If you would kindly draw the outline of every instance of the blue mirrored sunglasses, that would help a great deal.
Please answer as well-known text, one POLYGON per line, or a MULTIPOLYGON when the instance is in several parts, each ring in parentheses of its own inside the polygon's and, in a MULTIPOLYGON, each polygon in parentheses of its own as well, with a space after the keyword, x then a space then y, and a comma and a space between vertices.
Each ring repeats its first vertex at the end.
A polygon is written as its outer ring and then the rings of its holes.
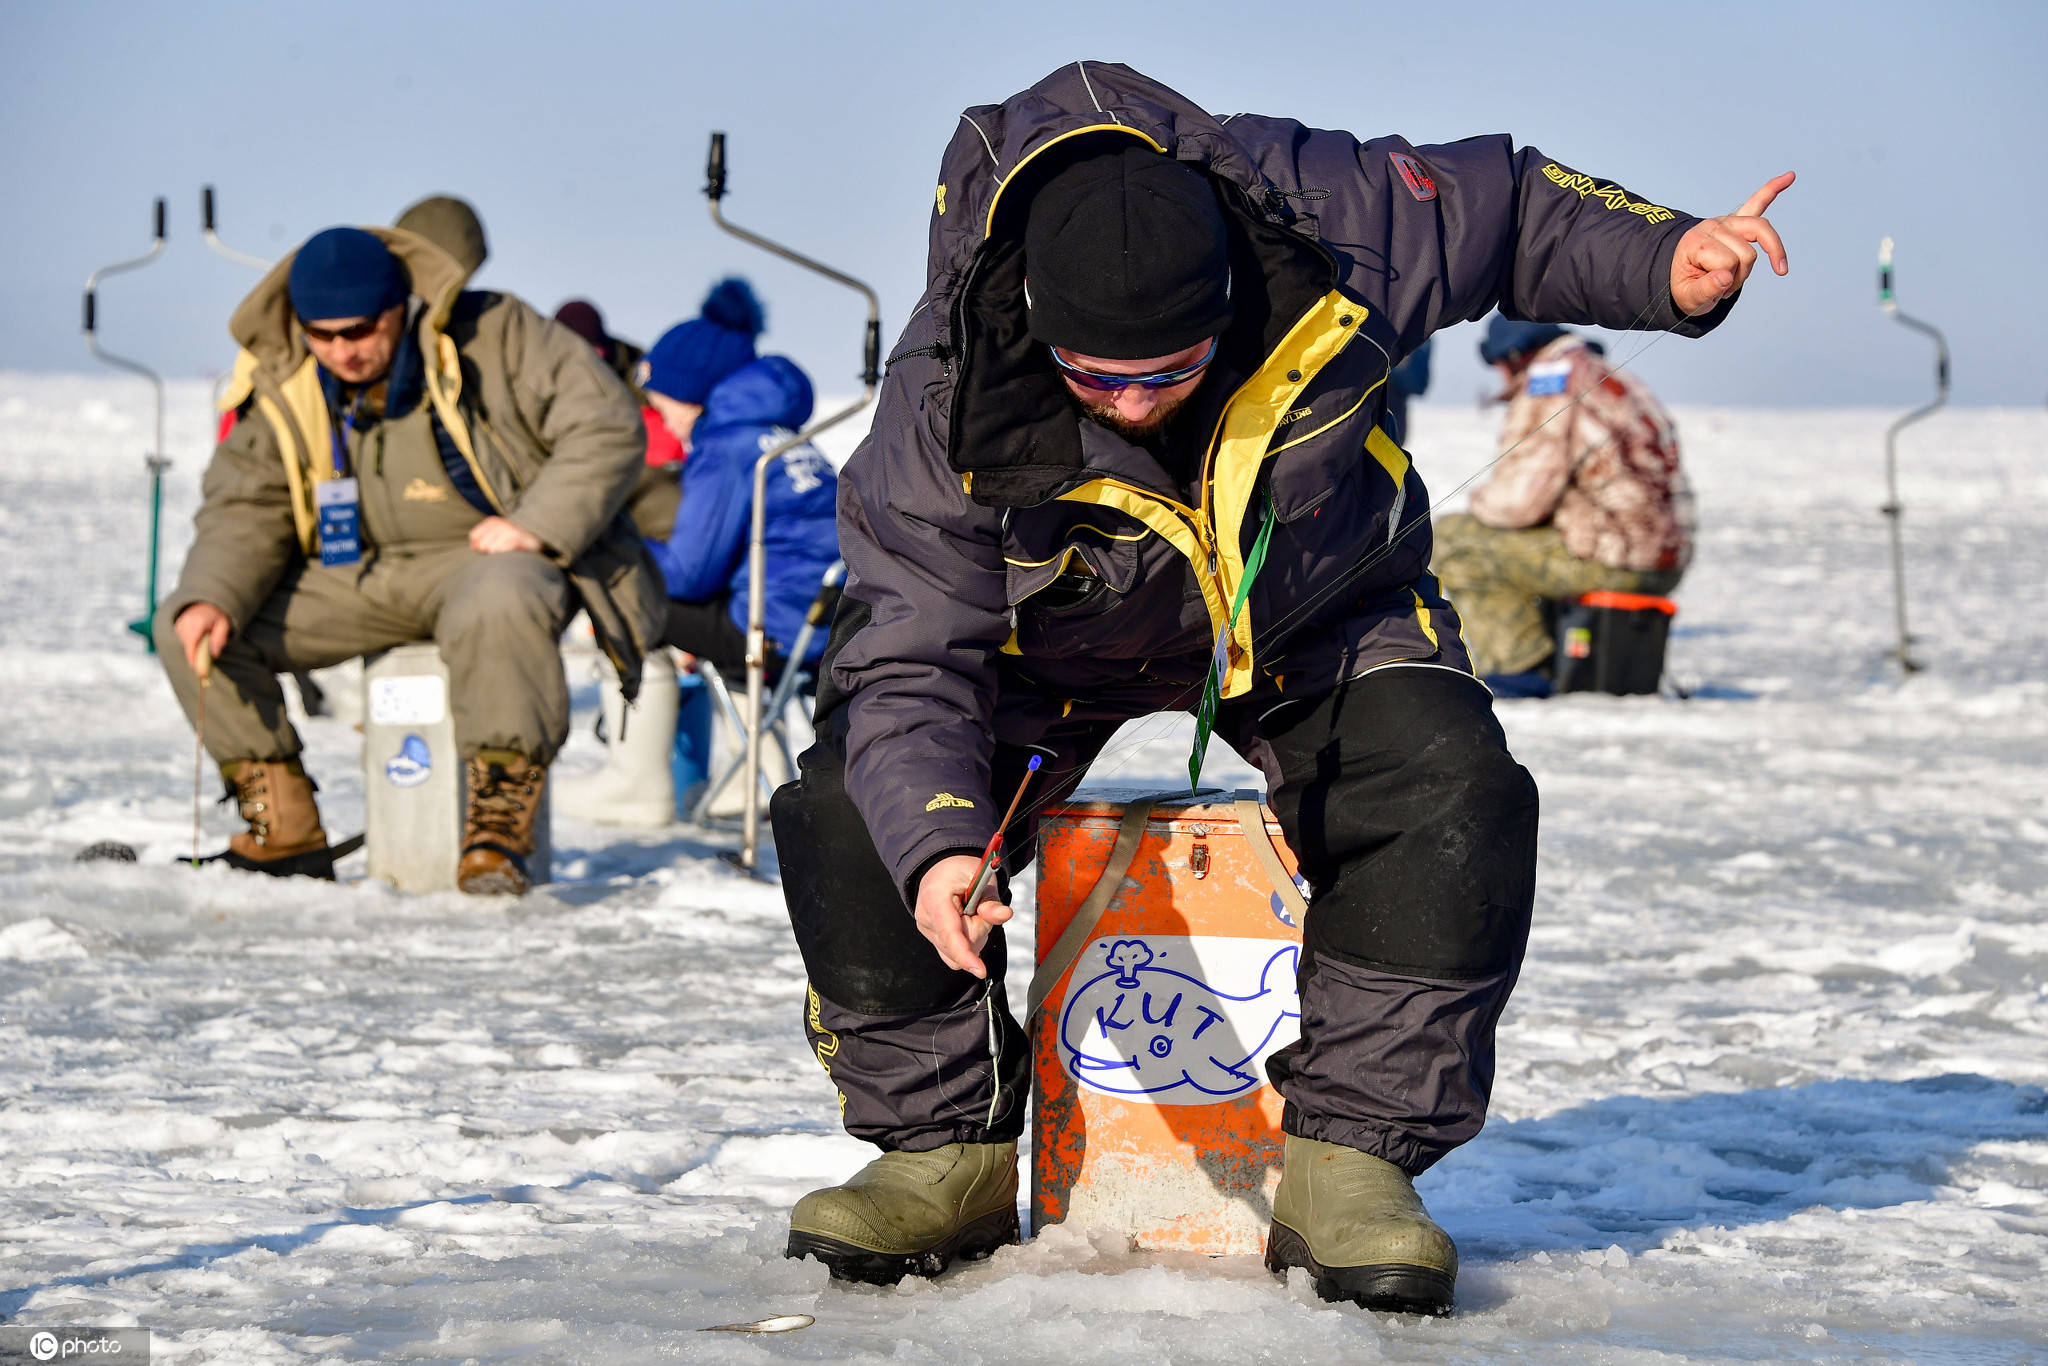
POLYGON ((1213 360, 1219 340, 1212 338, 1208 348, 1198 360, 1187 366, 1168 371, 1142 375, 1110 375, 1076 366, 1061 356, 1056 347, 1047 348, 1062 375, 1085 389, 1115 393, 1133 386, 1149 389, 1160 389, 1182 384, 1196 376, 1213 360))

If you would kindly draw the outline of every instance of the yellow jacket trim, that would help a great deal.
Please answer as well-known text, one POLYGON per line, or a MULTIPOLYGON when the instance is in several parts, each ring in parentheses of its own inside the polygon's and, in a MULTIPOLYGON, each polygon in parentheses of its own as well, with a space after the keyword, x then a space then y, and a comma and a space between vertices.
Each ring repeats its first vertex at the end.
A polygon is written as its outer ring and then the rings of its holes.
MULTIPOLYGON (((1129 515, 1166 540, 1188 559, 1218 636, 1229 626, 1231 634, 1221 695, 1226 699, 1249 693, 1254 681, 1253 625, 1249 608, 1234 622, 1228 622, 1228 609, 1244 571, 1241 536, 1262 463, 1279 449, 1271 444, 1280 419, 1318 372, 1347 345, 1368 313, 1364 306, 1332 290, 1302 315, 1254 374, 1227 401, 1205 463, 1203 509, 1192 508, 1151 491, 1112 479, 1096 479, 1059 496, 1059 500, 1109 507, 1129 515)), ((1385 444, 1399 456, 1405 473, 1406 458, 1389 440, 1385 444)), ((1015 653, 1015 636, 1002 650, 1015 653)))
POLYGON ((1228 607, 1215 575, 1207 569, 1211 553, 1200 526, 1200 514, 1194 509, 1146 489, 1117 480, 1098 478, 1058 496, 1058 500, 1107 507, 1132 517, 1173 545, 1189 561, 1211 617, 1213 631, 1222 631, 1228 607))
POLYGON ((1366 449, 1386 471, 1393 481, 1397 491, 1403 488, 1410 465, 1409 456, 1380 428, 1376 426, 1367 434, 1366 449))
POLYGON ((1433 627, 1431 611, 1419 593, 1411 589, 1411 593, 1415 600, 1417 625, 1435 650, 1441 648, 1437 635, 1433 627))
POLYGON ((255 376, 259 363, 253 353, 245 348, 237 352, 229 378, 216 400, 215 407, 218 412, 225 413, 239 408, 253 393, 255 376))
POLYGON ((1359 400, 1337 417, 1317 428, 1274 447, 1267 453, 1269 458, 1311 440, 1347 420, 1386 384, 1384 377, 1365 390, 1359 400))
POLYGON ((325 435, 331 431, 325 398, 319 382, 317 363, 311 356, 273 393, 255 384, 253 368, 250 376, 259 415, 267 422, 276 439, 287 483, 294 526, 301 550, 310 555, 317 547, 317 521, 314 506, 313 485, 334 477, 331 458, 317 456, 311 445, 316 434, 325 435))
POLYGON ((985 236, 992 234, 996 213, 1004 190, 1020 171, 1048 149, 1069 139, 1097 132, 1119 132, 1139 138, 1163 155, 1167 153, 1166 147, 1141 130, 1125 125, 1113 123, 1085 126, 1051 138, 1021 159, 1008 175, 1001 179, 992 198, 984 226, 985 236))
POLYGON ((1060 566, 1055 574, 1064 574, 1074 558, 1080 553, 1078 547, 1070 544, 1064 547, 1058 554, 1040 561, 1024 561, 1005 556, 1005 563, 1013 567, 1024 569, 1039 568, 1058 560, 1060 566))
MULTIPOLYGON (((1336 420, 1305 436, 1274 447, 1274 435, 1301 392, 1356 334, 1369 310, 1333 289, 1302 315, 1253 375, 1228 399, 1205 461, 1202 508, 1196 510, 1119 480, 1097 479, 1059 496, 1060 500, 1108 506, 1130 515, 1173 544, 1189 561, 1218 635, 1228 627, 1231 637, 1221 696, 1228 698, 1245 695, 1253 686, 1253 626, 1249 608, 1237 622, 1228 622, 1228 607, 1243 573, 1241 534, 1262 463, 1277 451, 1306 441, 1353 415, 1379 384, 1336 420)), ((984 235, 991 234, 1004 190, 1026 165, 1058 143, 1090 133, 1115 132, 1137 137, 1163 155, 1168 149, 1142 130, 1118 123, 1087 125, 1052 138, 1030 152, 998 183, 984 222, 984 235)), ((1015 653, 1015 633, 1002 650, 1015 653)), ((971 475, 962 484, 971 496, 971 475)))
MULTIPOLYGON (((1070 544, 1057 554, 1038 561, 1021 560, 1005 555, 1006 564, 1022 569, 1038 568, 1058 560, 1062 563, 1059 572, 1064 573, 1068 563, 1078 552, 1078 547, 1070 544)), ((1112 541, 1140 541, 1153 534, 1149 531, 1125 534, 1115 532, 1085 522, 1070 528, 1070 534, 1087 530, 1112 541)))
MULTIPOLYGON (((1226 406, 1212 443, 1208 464, 1212 473, 1204 481, 1206 522, 1213 526, 1216 589, 1223 602, 1233 601, 1244 570, 1240 541, 1262 463, 1279 449, 1271 443, 1281 420, 1318 372, 1344 349, 1367 314, 1365 307, 1333 290, 1306 311, 1226 406)), ((1252 615, 1249 605, 1231 627, 1232 636, 1221 696, 1228 699, 1249 692, 1253 682, 1252 615)))

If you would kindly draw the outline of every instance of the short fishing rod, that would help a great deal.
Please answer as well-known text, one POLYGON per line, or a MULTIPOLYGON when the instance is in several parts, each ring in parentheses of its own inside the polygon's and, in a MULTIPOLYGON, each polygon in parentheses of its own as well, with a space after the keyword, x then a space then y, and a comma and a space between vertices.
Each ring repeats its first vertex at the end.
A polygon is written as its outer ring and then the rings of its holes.
POLYGON ((985 848, 963 905, 963 915, 971 918, 976 914, 982 893, 989 879, 998 871, 1006 830, 1015 816, 1031 778, 1041 766, 1043 756, 1035 753, 1031 758, 1001 822, 985 848))

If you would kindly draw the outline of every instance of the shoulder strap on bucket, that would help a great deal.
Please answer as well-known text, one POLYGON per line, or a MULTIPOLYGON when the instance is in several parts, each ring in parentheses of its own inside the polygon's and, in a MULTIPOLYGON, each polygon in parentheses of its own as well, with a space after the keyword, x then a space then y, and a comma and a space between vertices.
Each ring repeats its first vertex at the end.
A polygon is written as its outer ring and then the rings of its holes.
POLYGON ((1256 791, 1241 790, 1235 804, 1241 829, 1254 855, 1295 925, 1304 928, 1306 921, 1307 903, 1293 877, 1285 870, 1267 830, 1265 808, 1256 791))
POLYGON ((1152 799, 1140 799, 1127 804, 1107 863, 1080 909, 1035 971, 1029 987, 1026 1029, 1030 1029, 1051 989, 1068 970, 1093 937, 1102 917, 1120 887, 1144 835, 1153 804, 1152 799))

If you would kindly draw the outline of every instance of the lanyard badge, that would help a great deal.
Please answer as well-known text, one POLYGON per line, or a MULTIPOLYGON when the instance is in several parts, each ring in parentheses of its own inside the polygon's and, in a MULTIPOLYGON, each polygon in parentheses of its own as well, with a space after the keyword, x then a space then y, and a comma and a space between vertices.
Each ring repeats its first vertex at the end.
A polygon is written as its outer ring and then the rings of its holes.
POLYGON ((342 432, 331 435, 334 478, 316 483, 314 488, 321 562, 325 567, 342 567, 358 563, 362 557, 360 504, 357 479, 345 476, 346 462, 344 435, 353 430, 361 400, 360 395, 342 422, 342 432))
POLYGON ((1223 682, 1227 670, 1232 629, 1243 611, 1252 584, 1265 562, 1276 517, 1269 492, 1266 499, 1262 523, 1251 552, 1245 561, 1244 570, 1228 615, 1217 635, 1201 698, 1196 709, 1196 732, 1188 764, 1191 794, 1199 788, 1200 775, 1221 697, 1223 682))
POLYGON ((357 480, 351 477, 326 480, 315 485, 315 491, 321 563, 329 568, 356 564, 361 560, 360 511, 357 480))

